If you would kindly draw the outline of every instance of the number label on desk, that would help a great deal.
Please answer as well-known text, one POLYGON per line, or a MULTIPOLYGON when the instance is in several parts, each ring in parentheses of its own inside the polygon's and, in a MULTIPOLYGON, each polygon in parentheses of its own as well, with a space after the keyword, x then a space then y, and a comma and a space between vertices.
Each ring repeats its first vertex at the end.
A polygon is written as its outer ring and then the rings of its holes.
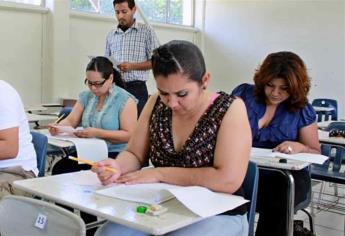
POLYGON ((44 215, 40 213, 39 213, 36 219, 35 226, 36 227, 40 229, 44 229, 47 222, 47 218, 46 215, 44 215))

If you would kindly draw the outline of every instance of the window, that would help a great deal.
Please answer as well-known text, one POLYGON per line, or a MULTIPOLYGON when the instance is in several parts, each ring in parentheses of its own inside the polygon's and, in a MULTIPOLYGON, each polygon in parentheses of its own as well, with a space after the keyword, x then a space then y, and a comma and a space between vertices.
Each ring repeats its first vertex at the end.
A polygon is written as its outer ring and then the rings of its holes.
POLYGON ((41 0, 4 0, 2 1, 15 2, 20 3, 31 4, 40 6, 41 4, 41 0))
MULTIPOLYGON (((174 24, 192 26, 193 10, 193 0, 136 0, 136 4, 139 5, 145 15, 150 21, 170 24, 174 24)), ((112 3, 112 0, 70 0, 71 9, 76 10, 97 13, 105 15, 114 16, 114 11, 112 3)))
POLYGON ((76 10, 90 12, 97 13, 105 15, 114 15, 114 11, 112 3, 114 1, 110 0, 70 0, 70 6, 72 10, 76 10))
POLYGON ((135 0, 139 5, 143 11, 146 17, 151 21, 159 22, 163 23, 172 24, 185 25, 192 26, 192 0, 135 0))

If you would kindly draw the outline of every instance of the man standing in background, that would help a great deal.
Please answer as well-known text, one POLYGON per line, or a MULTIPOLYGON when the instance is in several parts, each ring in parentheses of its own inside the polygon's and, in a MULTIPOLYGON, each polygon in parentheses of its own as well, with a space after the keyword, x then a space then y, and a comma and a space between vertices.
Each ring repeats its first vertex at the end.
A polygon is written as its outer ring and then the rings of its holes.
POLYGON ((158 41, 154 32, 150 26, 136 22, 134 15, 136 11, 136 8, 134 0, 114 0, 113 4, 118 24, 117 28, 108 33, 106 40, 106 45, 105 56, 112 58, 116 62, 126 84, 126 90, 135 96, 138 100, 138 115, 140 114, 148 98, 148 92, 146 82, 149 76, 149 71, 152 67, 151 62, 151 56, 152 52, 158 45, 158 41))

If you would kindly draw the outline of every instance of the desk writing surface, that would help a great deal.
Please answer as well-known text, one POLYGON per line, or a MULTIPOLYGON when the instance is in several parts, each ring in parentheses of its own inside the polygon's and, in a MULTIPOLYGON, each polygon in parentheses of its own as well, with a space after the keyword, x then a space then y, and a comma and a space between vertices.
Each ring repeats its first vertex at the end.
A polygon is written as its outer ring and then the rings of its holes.
POLYGON ((136 208, 139 203, 132 202, 106 197, 100 195, 94 194, 95 190, 101 188, 101 184, 96 184, 94 178, 90 178, 90 185, 77 179, 83 175, 96 175, 88 171, 81 171, 72 173, 17 181, 13 182, 15 187, 22 190, 55 202, 57 202, 118 223, 143 231, 150 234, 159 235, 178 229, 203 219, 194 214, 185 207, 174 198, 162 204, 163 206, 168 208, 168 211, 160 216, 153 216, 136 213, 136 208))
POLYGON ((57 116, 53 115, 43 115, 28 113, 26 113, 27 117, 29 122, 33 122, 46 121, 52 121, 52 122, 56 120, 57 118, 57 116))
POLYGON ((329 137, 329 132, 327 131, 318 130, 318 133, 320 142, 325 143, 333 144, 338 145, 345 145, 345 138, 341 137, 329 137))
POLYGON ((49 144, 56 147, 61 148, 66 148, 73 147, 74 145, 73 143, 69 141, 61 140, 54 138, 50 134, 48 130, 49 129, 40 129, 36 130, 36 131, 43 134, 47 136, 48 140, 48 144, 49 144))
POLYGON ((287 160, 287 163, 280 163, 279 160, 281 158, 271 157, 267 157, 261 158, 251 157, 250 160, 254 162, 259 166, 265 167, 274 168, 285 170, 299 170, 303 169, 309 165, 311 164, 309 163, 300 161, 292 160, 287 160))

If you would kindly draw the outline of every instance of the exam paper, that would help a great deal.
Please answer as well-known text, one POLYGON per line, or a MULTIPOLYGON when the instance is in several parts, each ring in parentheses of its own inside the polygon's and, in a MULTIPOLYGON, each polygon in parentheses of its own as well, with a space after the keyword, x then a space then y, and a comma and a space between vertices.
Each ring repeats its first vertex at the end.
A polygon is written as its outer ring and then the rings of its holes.
POLYGON ((52 126, 57 129, 59 135, 64 136, 77 137, 74 135, 74 131, 75 132, 79 130, 83 130, 83 127, 80 127, 74 128, 71 126, 65 126, 55 125, 57 126, 52 126))
POLYGON ((214 192, 204 187, 194 186, 186 187, 161 183, 151 183, 147 184, 125 185, 117 185, 104 189, 96 191, 97 194, 115 198, 149 204, 158 204, 175 197, 186 207, 194 213, 202 217, 207 217, 219 214, 237 207, 247 202, 249 202, 242 197, 224 193, 220 193, 214 192))
POLYGON ((279 158, 283 158, 292 160, 296 160, 310 163, 323 164, 328 158, 329 157, 319 154, 304 153, 292 154, 288 154, 277 152, 272 152, 272 149, 255 148, 251 148, 251 157, 256 158, 275 157, 279 158))
POLYGON ((91 161, 96 162, 106 159, 108 156, 108 149, 105 141, 101 139, 93 138, 85 138, 69 137, 57 135, 55 136, 49 136, 49 138, 51 138, 70 141, 71 142, 75 145, 77 153, 79 158, 91 161))
POLYGON ((175 197, 165 189, 171 187, 171 185, 162 183, 158 183, 154 184, 150 183, 148 184, 141 184, 129 185, 121 184, 113 186, 109 188, 103 189, 96 192, 99 194, 110 197, 117 198, 124 200, 132 201, 137 202, 148 204, 159 204, 175 197))

